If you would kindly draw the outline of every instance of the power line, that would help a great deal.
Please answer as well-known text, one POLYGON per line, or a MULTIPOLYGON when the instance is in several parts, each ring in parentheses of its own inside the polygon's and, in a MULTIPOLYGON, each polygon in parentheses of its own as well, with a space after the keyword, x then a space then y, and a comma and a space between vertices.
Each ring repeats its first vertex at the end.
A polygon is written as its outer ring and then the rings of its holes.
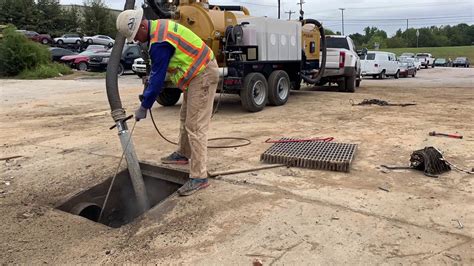
MULTIPOLYGON (((430 20, 447 19, 451 19, 468 18, 472 18, 472 16, 471 16, 465 15, 467 16, 446 16, 432 17, 404 18, 379 18, 355 19, 347 19, 344 21, 359 21, 363 22, 365 21, 369 22, 374 21, 399 21, 414 20, 430 20)), ((323 21, 340 21, 337 19, 320 19, 323 21)))

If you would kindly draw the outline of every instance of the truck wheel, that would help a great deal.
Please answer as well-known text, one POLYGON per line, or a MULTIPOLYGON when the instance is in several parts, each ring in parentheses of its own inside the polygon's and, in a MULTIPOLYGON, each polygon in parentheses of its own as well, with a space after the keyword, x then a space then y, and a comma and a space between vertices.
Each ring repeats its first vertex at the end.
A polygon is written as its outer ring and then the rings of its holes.
POLYGON ((360 87, 361 81, 361 79, 357 79, 356 82, 356 86, 357 88, 360 87))
POLYGON ((156 100, 160 105, 165 106, 172 106, 176 104, 179 100, 181 96, 181 90, 177 88, 164 88, 160 94, 158 96, 156 100))
POLYGON ((284 105, 288 100, 290 92, 290 87, 291 85, 290 80, 288 75, 285 71, 281 70, 277 70, 272 72, 268 80, 268 100, 271 105, 277 106, 284 105))
POLYGON ((345 91, 347 92, 351 92, 351 93, 355 92, 356 82, 356 77, 354 76, 350 77, 346 77, 345 80, 345 91))
POLYGON ((385 74, 385 70, 384 70, 378 75, 378 79, 384 79, 386 77, 385 74))
POLYGON ((243 108, 251 112, 256 112, 260 111, 265 107, 267 99, 268 85, 266 78, 262 74, 253 72, 247 75, 244 80, 242 88, 240 94, 241 99, 243 108))
POLYGON ((41 43, 45 45, 47 45, 49 43, 48 39, 45 38, 41 40, 41 43))
POLYGON ((400 73, 398 70, 397 72, 394 76, 395 79, 399 79, 400 75, 400 73))
POLYGON ((57 41, 58 46, 59 45, 63 45, 64 43, 64 41, 60 39, 60 40, 57 41))

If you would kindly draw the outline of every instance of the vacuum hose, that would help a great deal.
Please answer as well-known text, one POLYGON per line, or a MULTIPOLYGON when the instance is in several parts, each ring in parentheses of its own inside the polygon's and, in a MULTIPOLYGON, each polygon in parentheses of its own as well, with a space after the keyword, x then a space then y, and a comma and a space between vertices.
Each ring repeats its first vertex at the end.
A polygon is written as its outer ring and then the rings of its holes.
POLYGON ((318 21, 314 19, 304 19, 302 22, 303 25, 308 24, 314 24, 319 29, 320 33, 321 42, 322 56, 320 63, 320 66, 319 71, 316 77, 310 77, 303 74, 301 74, 301 78, 306 82, 310 84, 315 84, 321 80, 325 71, 326 65, 326 53, 327 55, 326 46, 326 41, 324 29, 321 23, 318 21))
POLYGON ((171 19, 174 17, 174 13, 170 11, 163 8, 161 7, 167 2, 163 0, 148 0, 147 3, 158 17, 158 18, 163 19, 171 19))
MULTIPOLYGON (((124 120, 126 116, 123 108, 118 89, 118 79, 117 75, 121 57, 122 53, 125 43, 125 37, 118 33, 117 34, 115 40, 114 46, 111 53, 107 66, 106 79, 106 90, 109 103, 111 110, 111 115, 115 122, 122 120, 124 120)), ((135 0, 126 0, 124 10, 133 9, 135 5, 135 0)))

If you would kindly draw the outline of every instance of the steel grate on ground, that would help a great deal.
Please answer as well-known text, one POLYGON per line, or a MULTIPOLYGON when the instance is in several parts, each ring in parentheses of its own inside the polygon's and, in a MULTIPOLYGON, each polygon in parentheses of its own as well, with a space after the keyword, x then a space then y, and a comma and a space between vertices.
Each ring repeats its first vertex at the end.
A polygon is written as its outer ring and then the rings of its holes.
MULTIPOLYGON (((349 172, 352 161, 357 148, 357 144, 352 144, 328 142, 288 142, 284 143, 275 143, 266 151, 261 156, 261 161, 274 164, 286 164, 292 166, 315 169, 345 172, 349 172)), ((281 138, 282 141, 293 140, 293 138, 281 138)))

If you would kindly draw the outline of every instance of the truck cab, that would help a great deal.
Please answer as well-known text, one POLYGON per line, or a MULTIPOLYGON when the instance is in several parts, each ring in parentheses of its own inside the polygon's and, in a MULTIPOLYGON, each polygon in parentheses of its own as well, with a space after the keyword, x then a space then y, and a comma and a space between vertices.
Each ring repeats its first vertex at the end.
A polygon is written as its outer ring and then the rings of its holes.
POLYGON ((357 53, 355 45, 351 38, 347 36, 329 35, 326 38, 327 51, 326 62, 326 68, 322 80, 319 85, 323 85, 328 82, 337 82, 340 91, 353 92, 355 91, 355 87, 359 87, 361 80, 361 66, 360 59, 357 53))

